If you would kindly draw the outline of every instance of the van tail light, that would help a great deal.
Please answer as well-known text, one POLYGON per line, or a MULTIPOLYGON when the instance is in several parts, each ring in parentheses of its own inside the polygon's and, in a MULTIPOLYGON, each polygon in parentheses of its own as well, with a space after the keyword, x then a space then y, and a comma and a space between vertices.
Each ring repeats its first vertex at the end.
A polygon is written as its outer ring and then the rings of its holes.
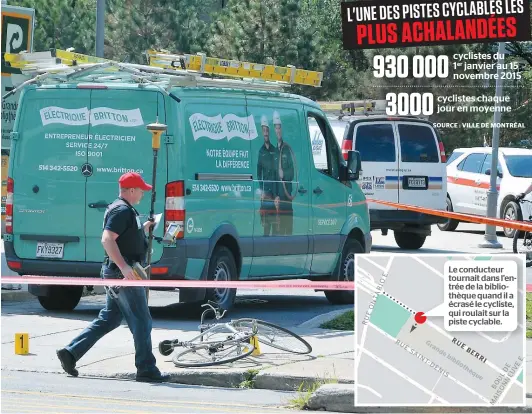
POLYGON ((7 177, 7 192, 5 210, 6 208, 5 215, 5 231, 9 234, 13 234, 13 203, 14 185, 14 181, 11 177, 7 177))
POLYGON ((184 236, 185 208, 184 187, 184 181, 175 181, 167 184, 165 190, 165 232, 170 224, 177 224, 179 231, 176 237, 181 240, 184 236))
POLYGON ((348 159, 348 151, 352 150, 352 140, 348 140, 344 139, 342 142, 342 155, 345 161, 346 160, 348 159))
POLYGON ((447 161, 444 146, 442 141, 440 141, 438 142, 440 154, 441 159, 441 163, 446 163, 447 161))

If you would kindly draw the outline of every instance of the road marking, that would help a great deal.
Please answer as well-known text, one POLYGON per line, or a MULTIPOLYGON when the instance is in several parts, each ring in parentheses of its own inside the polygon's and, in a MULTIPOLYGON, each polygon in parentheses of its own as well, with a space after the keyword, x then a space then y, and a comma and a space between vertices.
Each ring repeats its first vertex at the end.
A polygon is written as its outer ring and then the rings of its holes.
MULTIPOLYGON (((447 378, 452 380, 457 384, 461 386, 469 392, 474 395, 475 395, 482 400, 487 403, 489 403, 489 400, 460 381, 454 377, 449 373, 448 377, 447 378)), ((369 323, 370 326, 389 339, 395 342, 397 338, 394 338, 374 324, 369 323)))
MULTIPOLYGON (((159 407, 175 406, 181 404, 200 406, 196 409, 207 410, 211 408, 202 408, 201 406, 231 407, 246 408, 253 408, 267 410, 279 410, 279 407, 272 407, 257 405, 234 403, 215 402, 176 400, 166 400, 162 405, 160 401, 152 400, 138 400, 124 399, 113 397, 100 397, 83 395, 69 394, 61 394, 50 392, 41 392, 14 390, 1 390, 2 393, 27 395, 43 397, 44 396, 48 396, 52 398, 58 397, 63 398, 75 398, 80 400, 95 401, 102 401, 108 403, 114 403, 127 405, 140 404, 148 406, 159 407)), ((250 412, 248 411, 232 410, 235 412, 250 412)), ((223 408, 227 411, 232 411, 227 409, 223 408)))
POLYGON ((436 274, 443 279, 444 279, 444 275, 442 274, 437 270, 420 259, 416 256, 413 256, 412 258, 430 270, 436 274))
MULTIPOLYGON (((443 377, 443 373, 442 372, 435 384, 431 391, 434 392, 434 391, 439 383, 442 377, 443 377)), ((428 404, 430 404, 434 401, 434 397, 432 396, 429 401, 428 404)))
POLYGON ((360 384, 356 384, 356 387, 359 388, 364 389, 372 393, 376 396, 382 399, 382 395, 372 388, 371 387, 360 384))
POLYGON ((440 401, 445 404, 449 404, 447 401, 433 393, 433 392, 422 386, 416 382, 408 376, 406 374, 402 373, 394 367, 364 348, 361 348, 362 352, 365 353, 373 359, 381 364, 396 374, 409 382, 417 388, 430 395, 433 396, 440 401))

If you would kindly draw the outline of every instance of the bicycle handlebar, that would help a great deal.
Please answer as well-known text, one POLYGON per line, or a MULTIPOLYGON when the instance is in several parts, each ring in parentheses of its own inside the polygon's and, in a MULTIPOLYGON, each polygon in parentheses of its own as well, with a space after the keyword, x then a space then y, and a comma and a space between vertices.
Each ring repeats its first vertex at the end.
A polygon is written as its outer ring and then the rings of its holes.
POLYGON ((220 308, 212 305, 213 302, 209 301, 207 302, 210 302, 202 305, 200 306, 203 307, 208 307, 214 312, 216 320, 223 318, 223 317, 227 311, 227 310, 224 309, 222 313, 220 315, 220 308))

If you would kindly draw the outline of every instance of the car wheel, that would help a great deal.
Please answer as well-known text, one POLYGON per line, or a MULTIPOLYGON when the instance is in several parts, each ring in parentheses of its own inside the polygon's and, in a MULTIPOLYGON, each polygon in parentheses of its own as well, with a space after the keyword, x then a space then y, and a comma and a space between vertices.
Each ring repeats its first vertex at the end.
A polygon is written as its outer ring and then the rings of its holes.
MULTIPOLYGON (((448 219, 446 222, 437 224, 438 228, 442 231, 454 231, 457 227, 459 223, 459 221, 454 219, 448 219)), ((449 197, 447 197, 446 202, 446 210, 450 212, 454 212, 453 211, 452 203, 449 197)))
MULTIPOLYGON (((510 201, 505 205, 503 215, 503 219, 508 220, 515 220, 522 221, 522 213, 520 208, 518 204, 514 201, 510 201)), ((504 228, 503 231, 506 237, 513 238, 515 233, 515 229, 508 228, 504 228)))
MULTIPOLYGON (((208 276, 208 280, 215 281, 234 281, 238 280, 238 272, 234 257, 231 251, 226 246, 219 246, 214 251, 209 264, 208 276)), ((236 295, 236 289, 222 288, 209 288, 206 293, 205 302, 210 301, 215 302, 223 309, 229 309, 233 306, 236 295)))
POLYGON ((49 296, 39 296, 37 297, 42 307, 47 310, 52 311, 71 311, 77 306, 83 293, 83 286, 50 286, 49 296))
POLYGON ((394 231, 394 237, 399 247, 403 249, 410 250, 415 250, 421 248, 426 240, 426 236, 415 233, 406 232, 400 231, 394 231))
MULTIPOLYGON (((335 281, 345 282, 346 281, 354 281, 354 276, 355 254, 364 253, 364 250, 360 242, 354 239, 348 239, 345 244, 336 274, 335 281)), ((325 290, 324 292, 326 297, 331 304, 350 304, 354 303, 354 291, 350 290, 325 290)))

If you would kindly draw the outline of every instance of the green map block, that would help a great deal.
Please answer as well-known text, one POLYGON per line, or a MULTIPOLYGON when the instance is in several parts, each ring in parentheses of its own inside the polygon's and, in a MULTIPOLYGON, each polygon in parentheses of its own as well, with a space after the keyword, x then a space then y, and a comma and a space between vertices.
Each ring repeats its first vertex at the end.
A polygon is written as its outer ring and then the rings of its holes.
POLYGON ((373 311, 370 317, 370 322, 378 327, 390 335, 396 337, 408 319, 412 317, 412 315, 407 309, 382 294, 377 297, 373 311))

